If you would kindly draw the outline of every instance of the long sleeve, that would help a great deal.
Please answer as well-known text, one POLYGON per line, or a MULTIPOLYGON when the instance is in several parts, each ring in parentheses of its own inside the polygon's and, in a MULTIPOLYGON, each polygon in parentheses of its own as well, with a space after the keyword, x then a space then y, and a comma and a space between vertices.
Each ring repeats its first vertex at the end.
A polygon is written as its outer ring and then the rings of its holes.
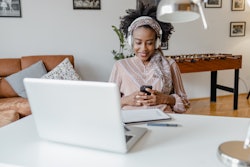
POLYGON ((176 103, 173 108, 174 112, 181 113, 186 112, 186 111, 190 106, 190 104, 187 98, 187 97, 183 84, 180 71, 178 66, 176 62, 174 61, 171 65, 172 80, 174 88, 174 94, 171 94, 175 97, 176 103))

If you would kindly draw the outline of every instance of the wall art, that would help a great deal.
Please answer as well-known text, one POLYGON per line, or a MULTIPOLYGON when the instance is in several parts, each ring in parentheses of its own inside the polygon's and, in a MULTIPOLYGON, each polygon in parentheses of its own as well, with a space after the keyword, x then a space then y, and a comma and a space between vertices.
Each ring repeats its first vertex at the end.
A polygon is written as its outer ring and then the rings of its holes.
POLYGON ((234 37, 245 36, 246 24, 246 22, 230 22, 230 37, 234 37))
POLYGON ((232 0, 231 10, 234 11, 244 11, 245 9, 245 0, 232 0))
POLYGON ((143 3, 145 5, 153 6, 157 6, 160 1, 161 0, 137 0, 136 7, 137 9, 139 7, 139 3, 143 3))
POLYGON ((21 17, 21 5, 20 0, 0 0, 0 17, 21 17))
POLYGON ((208 1, 204 4, 205 6, 205 8, 221 8, 222 6, 222 0, 206 0, 208 1))
POLYGON ((73 0, 73 9, 92 9, 97 10, 101 9, 101 0, 73 0))

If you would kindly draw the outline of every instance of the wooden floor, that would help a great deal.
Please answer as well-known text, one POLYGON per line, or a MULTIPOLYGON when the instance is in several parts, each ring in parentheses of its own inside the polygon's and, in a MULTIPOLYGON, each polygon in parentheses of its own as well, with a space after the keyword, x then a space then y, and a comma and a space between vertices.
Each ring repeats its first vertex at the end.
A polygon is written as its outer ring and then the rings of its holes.
POLYGON ((196 99, 190 99, 191 106, 190 108, 187 112, 187 114, 207 115, 220 116, 239 117, 250 117, 250 98, 246 100, 247 94, 240 94, 238 100, 238 108, 237 110, 233 110, 233 95, 223 96, 218 96, 216 102, 210 102, 210 98, 196 99))

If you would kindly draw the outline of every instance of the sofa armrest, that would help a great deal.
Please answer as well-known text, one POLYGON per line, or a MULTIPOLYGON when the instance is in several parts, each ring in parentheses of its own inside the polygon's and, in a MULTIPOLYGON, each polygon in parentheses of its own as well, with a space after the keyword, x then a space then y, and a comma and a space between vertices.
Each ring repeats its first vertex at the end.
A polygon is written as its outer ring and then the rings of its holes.
POLYGON ((21 70, 21 60, 18 58, 6 58, 4 59, 0 59, 0 77, 5 77, 12 74, 17 72, 21 70))
POLYGON ((18 58, 1 58, 0 61, 0 98, 5 97, 17 97, 18 95, 16 93, 5 79, 5 77, 6 77, 12 74, 20 71, 21 69, 21 60, 18 58))

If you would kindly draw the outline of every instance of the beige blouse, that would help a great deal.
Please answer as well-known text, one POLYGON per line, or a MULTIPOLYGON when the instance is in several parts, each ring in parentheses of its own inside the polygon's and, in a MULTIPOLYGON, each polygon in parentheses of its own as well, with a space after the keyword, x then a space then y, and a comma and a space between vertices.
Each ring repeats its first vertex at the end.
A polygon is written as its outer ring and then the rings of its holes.
POLYGON ((136 56, 116 61, 113 67, 110 77, 109 82, 113 82, 117 84, 123 97, 140 90, 140 85, 152 85, 154 90, 156 90, 166 94, 170 94, 175 98, 176 102, 173 108, 166 104, 162 104, 154 106, 125 106, 121 109, 129 109, 152 108, 158 108, 166 112, 176 112, 181 113, 186 112, 187 108, 189 108, 190 104, 187 98, 183 85, 181 77, 179 68, 176 62, 172 59, 167 59, 158 53, 156 53, 151 59, 147 65, 144 65, 142 61, 136 56))

